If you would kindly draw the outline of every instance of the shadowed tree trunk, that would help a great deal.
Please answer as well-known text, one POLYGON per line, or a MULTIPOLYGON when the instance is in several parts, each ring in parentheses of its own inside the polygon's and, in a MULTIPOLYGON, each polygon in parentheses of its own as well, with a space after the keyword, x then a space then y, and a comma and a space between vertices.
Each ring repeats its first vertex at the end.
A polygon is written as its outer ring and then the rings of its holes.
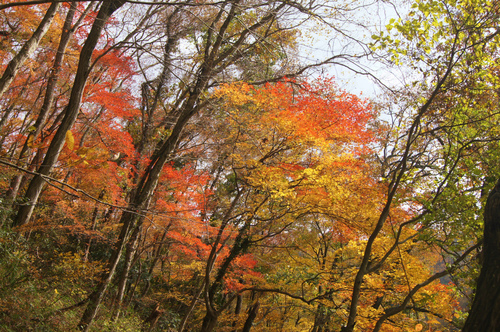
MULTIPOLYGON (((43 103, 36 121, 33 126, 35 130, 29 133, 22 148, 18 158, 18 165, 29 164, 28 160, 24 161, 29 152, 29 141, 33 142, 38 138, 44 127, 53 104, 55 93, 56 85, 64 58, 66 49, 76 26, 71 27, 76 10, 76 3, 71 3, 70 9, 69 9, 62 29, 60 41, 51 72, 47 82, 47 86, 43 103)), ((18 174, 11 180, 10 187, 6 195, 8 201, 13 202, 16 198, 19 189, 24 176, 24 174, 18 174)))
POLYGON ((236 325, 237 327, 238 317, 241 312, 242 302, 242 298, 241 294, 238 294, 237 297, 235 309, 234 316, 235 316, 235 320, 233 322, 232 326, 236 328, 231 332, 237 332, 236 325))
POLYGON ((21 206, 12 226, 21 226, 26 224, 30 219, 43 187, 45 181, 44 176, 48 175, 56 162, 64 145, 67 131, 71 129, 78 115, 85 85, 90 72, 91 57, 100 37, 106 23, 111 15, 124 4, 124 0, 112 0, 114 1, 104 2, 101 7, 81 52, 77 71, 75 77, 69 101, 62 121, 47 151, 42 164, 37 171, 38 174, 34 176, 29 185, 24 198, 26 203, 21 206))
POLYGON ((123 270, 121 271, 121 275, 118 282, 118 293, 116 297, 115 308, 115 312, 113 316, 113 321, 115 321, 119 318, 122 308, 126 285, 129 277, 129 273, 132 266, 132 262, 137 249, 137 245, 141 228, 137 226, 132 233, 131 238, 126 246, 126 251, 123 270))
POLYGON ((36 30, 28 41, 23 46, 19 52, 10 62, 7 66, 0 80, 0 98, 5 93, 15 77, 19 69, 24 63, 35 51, 43 37, 49 29, 52 22, 61 4, 58 2, 53 2, 47 11, 44 17, 36 30))
POLYGON ((476 292, 472 306, 462 332, 495 332, 500 331, 500 179, 490 193, 487 200, 484 213, 484 222, 483 265, 477 283, 476 292))
POLYGON ((246 321, 242 330, 242 332, 250 332, 251 329, 254 321, 257 316, 260 306, 260 304, 258 300, 257 301, 249 310, 248 316, 246 321))

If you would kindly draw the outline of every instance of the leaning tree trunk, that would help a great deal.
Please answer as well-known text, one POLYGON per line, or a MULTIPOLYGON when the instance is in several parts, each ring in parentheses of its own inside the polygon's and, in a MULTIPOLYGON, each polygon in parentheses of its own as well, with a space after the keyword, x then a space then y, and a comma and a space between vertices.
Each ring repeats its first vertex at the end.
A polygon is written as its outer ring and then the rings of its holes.
POLYGON ((0 98, 5 93, 15 77, 19 69, 24 63, 35 51, 43 37, 49 29, 54 18, 61 4, 60 2, 53 2, 47 11, 44 17, 36 30, 27 42, 23 46, 14 58, 10 62, 7 66, 0 80, 0 98))
POLYGON ((64 117, 47 151, 43 161, 37 172, 38 174, 34 176, 29 185, 25 197, 26 203, 20 208, 12 226, 21 226, 26 224, 30 219, 44 184, 44 176, 48 175, 56 162, 64 145, 67 131, 71 129, 78 115, 85 85, 90 72, 90 65, 93 52, 101 35, 103 29, 110 16, 119 8, 124 4, 124 0, 114 0, 103 3, 82 49, 76 74, 69 101, 65 113, 64 117))
POLYGON ((260 303, 257 299, 257 301, 249 310, 248 316, 246 321, 242 330, 242 332, 250 332, 254 321, 257 316, 260 307, 260 303))
POLYGON ((115 312, 113 316, 113 321, 115 321, 119 318, 122 308, 125 291, 130 270, 132 266, 132 262, 135 254, 137 250, 137 245, 141 228, 142 227, 136 227, 132 233, 131 238, 126 246, 126 252, 125 256, 123 269, 120 276, 118 284, 118 293, 116 297, 115 304, 115 312))
POLYGON ((487 200, 484 213, 484 231, 483 254, 483 265, 477 283, 476 292, 472 306, 462 332, 495 332, 500 331, 500 179, 490 193, 487 200))
MULTIPOLYGON (((33 126, 35 130, 29 133, 22 148, 18 158, 18 165, 22 165, 24 158, 29 154, 29 141, 35 142, 44 127, 53 104, 55 94, 56 84, 59 77, 65 54, 66 48, 70 41, 76 26, 71 27, 77 8, 77 4, 72 2, 64 23, 62 29, 60 41, 51 72, 47 82, 44 100, 35 124, 33 126)), ((10 205, 16 198, 22 182, 24 174, 20 173, 13 178, 10 183, 10 187, 5 197, 10 205)), ((26 160, 26 164, 29 164, 29 160, 26 160)))

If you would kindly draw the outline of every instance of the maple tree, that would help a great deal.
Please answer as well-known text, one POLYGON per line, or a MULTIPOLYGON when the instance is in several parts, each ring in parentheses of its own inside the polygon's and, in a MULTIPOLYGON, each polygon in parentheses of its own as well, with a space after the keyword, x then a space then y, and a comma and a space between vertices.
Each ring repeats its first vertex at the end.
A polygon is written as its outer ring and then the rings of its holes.
POLYGON ((4 72, 0 80, 0 98, 5 93, 8 87, 15 77, 18 71, 23 65, 26 60, 33 54, 41 40, 48 30, 61 3, 56 2, 51 4, 42 20, 30 38, 26 41, 21 49, 10 61, 6 67, 4 72))
MULTIPOLYGON (((482 191, 491 185, 490 171, 494 170, 478 162, 474 154, 480 151, 488 155, 493 151, 488 148, 496 145, 497 137, 492 130, 497 117, 487 105, 489 101, 483 99, 496 81, 488 78, 491 74, 488 69, 494 61, 497 33, 483 27, 496 24, 496 5, 490 3, 492 11, 483 11, 478 3, 431 2, 414 3, 407 18, 397 20, 393 18, 387 27, 389 33, 372 36, 376 41, 374 47, 383 51, 388 47, 392 63, 400 64, 404 60, 408 66, 423 73, 421 81, 415 80, 404 93, 398 94, 403 99, 394 129, 398 132, 399 137, 391 142, 386 155, 383 177, 389 179, 389 198, 375 230, 368 241, 374 242, 390 215, 392 201, 396 202, 409 193, 417 213, 410 225, 418 222, 421 234, 418 240, 436 244, 448 265, 443 271, 437 272, 425 282, 416 285, 401 304, 385 310, 373 330, 380 330, 385 320, 409 307, 415 290, 442 276, 460 269, 468 269, 468 264, 475 264, 468 255, 480 245, 477 223, 483 198, 482 191), (471 170, 472 163, 481 168, 480 174, 471 170), (472 71, 468 69, 471 63, 478 64, 472 71), (483 50, 476 53, 476 46, 483 50), (478 132, 476 125, 483 128, 478 132), (418 21, 425 16, 425 21, 418 21)), ((371 254, 369 245, 365 251, 364 261, 358 274, 353 293, 348 324, 343 330, 354 331, 361 286, 363 277, 373 269, 368 268, 371 254)), ((454 279, 454 283, 459 287, 463 280, 454 279)))
POLYGON ((44 184, 43 176, 48 174, 56 162, 63 147, 65 142, 67 133, 73 125, 78 115, 85 85, 88 78, 91 61, 93 52, 97 44, 105 24, 108 19, 123 3, 122 1, 111 1, 102 4, 97 15, 87 38, 86 39, 81 51, 77 69, 69 100, 62 119, 53 138, 37 171, 38 174, 31 180, 25 194, 25 199, 28 203, 20 208, 15 220, 14 225, 21 226, 27 223, 30 218, 44 184))
POLYGON ((349 36, 348 23, 372 29, 351 13, 365 6, 358 3, 308 3, 272 1, 239 1, 133 2, 113 0, 100 2, 31 2, 5 1, 0 7, 0 105, 1 221, 0 238, 0 318, 7 329, 67 330, 76 326, 82 330, 273 331, 352 331, 459 330, 484 311, 484 271, 496 264, 491 255, 490 212, 485 213, 484 262, 476 258, 482 237, 482 210, 492 211, 487 195, 498 177, 497 44, 498 5, 494 2, 422 0, 408 6, 407 16, 391 19, 382 31, 368 31, 372 44, 363 44, 359 33, 349 36), (359 60, 369 54, 390 67, 411 71, 409 84, 384 91, 384 98, 372 103, 338 87, 334 80, 319 76, 315 69, 338 63, 359 72, 364 67, 359 60), (361 46, 362 51, 343 48, 317 62, 305 57, 304 39, 317 26, 361 46), (469 321, 466 314, 481 262, 484 268, 469 321))
MULTIPOLYGON (((210 167, 218 173, 211 186, 215 192, 209 199, 207 209, 202 215, 214 230, 209 232, 207 240, 212 249, 207 259, 203 289, 197 296, 204 295, 207 308, 202 327, 203 332, 213 330, 224 311, 235 301, 243 302, 237 290, 256 287, 261 288, 268 284, 257 274, 242 269, 256 266, 249 255, 253 252, 253 247, 270 246, 267 255, 273 256, 272 246, 279 246, 280 238, 298 228, 296 219, 310 214, 328 211, 336 193, 327 187, 341 188, 341 183, 357 180, 355 175, 345 178, 341 177, 334 184, 329 179, 333 173, 348 173, 347 168, 352 165, 351 170, 361 176, 360 160, 340 152, 343 145, 360 154, 370 140, 370 133, 365 127, 371 116, 368 106, 354 96, 334 91, 334 85, 327 81, 318 86, 311 87, 305 83, 295 92, 291 83, 282 83, 257 89, 242 83, 225 86, 215 91, 215 96, 222 96, 223 106, 220 123, 208 137, 210 144, 225 149, 215 151, 227 157, 210 167), (317 197, 310 197, 315 190, 321 190, 317 197), (220 292, 226 293, 226 297, 220 298, 220 292), (234 268, 239 272, 232 277, 234 268)), ((253 317, 248 317, 245 324, 251 324, 257 311, 255 303, 253 317)), ((209 164, 214 151, 209 150, 209 164)))

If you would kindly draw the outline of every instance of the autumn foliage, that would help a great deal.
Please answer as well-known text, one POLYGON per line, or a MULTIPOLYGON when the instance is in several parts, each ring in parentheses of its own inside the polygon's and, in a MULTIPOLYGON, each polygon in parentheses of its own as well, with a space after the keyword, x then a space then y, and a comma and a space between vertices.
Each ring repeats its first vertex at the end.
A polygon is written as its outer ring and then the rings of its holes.
MULTIPOLYGON (((95 331, 306 331, 310 332, 397 331, 458 331, 464 322, 480 255, 474 256, 480 242, 480 212, 497 167, 497 98, 485 75, 476 80, 473 93, 457 82, 464 71, 454 53, 458 44, 442 43, 435 52, 451 51, 448 70, 442 69, 430 59, 428 64, 437 74, 377 102, 346 91, 333 76, 308 75, 318 64, 300 63, 301 31, 294 23, 308 15, 323 23, 343 15, 324 16, 297 3, 199 1, 155 6, 112 0, 100 3, 86 2, 17 5, 15 0, 0 3, 0 69, 5 72, 23 58, 11 79, 0 77, 6 87, 0 97, 0 330, 95 331), (46 20, 46 30, 38 41, 33 39, 46 20), (29 54, 22 55, 30 41, 36 44, 29 54)), ((394 66, 406 54, 398 43, 413 45, 409 33, 424 35, 415 22, 391 21, 403 41, 373 35, 372 52, 389 51, 394 66)), ((492 61, 481 70, 498 71, 492 61)), ((474 47, 494 38, 474 39, 474 47)), ((428 58, 414 54, 411 62, 428 58)), ((335 56, 322 64, 335 63, 335 56)))

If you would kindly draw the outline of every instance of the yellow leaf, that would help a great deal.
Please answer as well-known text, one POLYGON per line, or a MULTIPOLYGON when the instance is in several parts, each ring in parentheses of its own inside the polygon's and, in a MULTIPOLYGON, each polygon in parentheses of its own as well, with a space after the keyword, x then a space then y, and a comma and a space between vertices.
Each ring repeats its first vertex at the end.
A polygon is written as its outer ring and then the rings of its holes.
POLYGON ((417 331, 422 331, 423 327, 423 325, 421 324, 417 324, 415 327, 415 331, 419 332, 417 331))
POLYGON ((66 133, 66 145, 69 150, 73 150, 74 148, 74 137, 71 131, 69 129, 66 133))
POLYGON ((34 144, 33 135, 29 135, 27 144, 29 148, 33 148, 34 146, 34 144))

